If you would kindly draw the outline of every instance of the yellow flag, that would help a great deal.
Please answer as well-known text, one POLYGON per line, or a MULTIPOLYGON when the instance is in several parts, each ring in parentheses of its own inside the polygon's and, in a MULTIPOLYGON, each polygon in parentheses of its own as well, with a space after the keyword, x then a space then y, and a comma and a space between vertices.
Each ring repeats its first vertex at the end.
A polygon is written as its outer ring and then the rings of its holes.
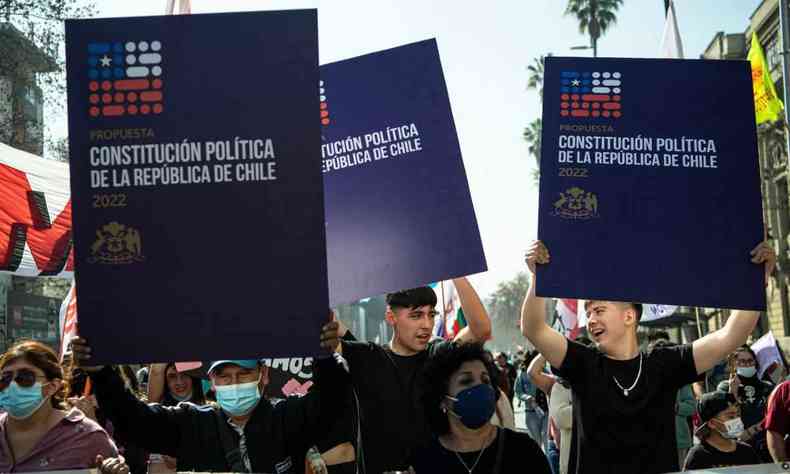
POLYGON ((748 59, 751 65, 756 118, 757 124, 778 119, 783 108, 783 103, 777 96, 774 85, 765 58, 763 50, 758 40, 755 32, 753 32, 750 50, 748 54, 748 59))

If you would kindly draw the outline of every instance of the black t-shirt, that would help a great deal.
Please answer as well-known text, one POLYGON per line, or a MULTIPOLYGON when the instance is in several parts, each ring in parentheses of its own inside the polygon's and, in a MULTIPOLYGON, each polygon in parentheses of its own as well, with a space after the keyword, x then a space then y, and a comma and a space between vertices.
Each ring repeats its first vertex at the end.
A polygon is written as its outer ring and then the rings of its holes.
POLYGON ((477 466, 473 469, 473 473, 498 474, 522 473, 539 474, 550 474, 551 472, 546 456, 528 434, 513 431, 506 429, 500 429, 496 439, 486 448, 482 454, 478 451, 466 453, 457 453, 447 449, 435 438, 427 445, 418 451, 412 459, 411 464, 417 474, 468 474, 468 470, 458 458, 460 456, 467 467, 471 468, 477 461, 477 466), (504 435, 504 443, 502 459, 499 473, 493 473, 498 450, 499 437, 504 435))
POLYGON ((431 436, 420 401, 421 393, 419 382, 420 373, 428 358, 445 341, 432 341, 426 350, 413 356, 399 356, 386 347, 371 343, 354 342, 344 340, 342 350, 350 368, 353 386, 359 399, 362 437, 362 451, 367 474, 375 474, 390 470, 405 470, 408 466, 408 461, 414 450, 428 441, 431 436))
POLYGON ((738 376, 740 381, 739 396, 741 415, 745 428, 749 428, 756 424, 761 422, 764 418, 767 404, 767 399, 774 387, 771 383, 763 381, 756 377, 749 378, 738 376))
POLYGON ((614 378, 625 388, 632 387, 639 371, 640 357, 627 361, 619 361, 608 358, 598 350, 568 340, 568 350, 558 375, 569 381, 573 392, 573 412, 576 441, 576 459, 569 464, 580 474, 605 472, 618 474, 675 472, 679 470, 675 426, 675 407, 677 391, 697 378, 691 345, 657 348, 650 352, 642 354, 642 372, 634 388, 626 396, 615 382, 614 378))
POLYGON ((760 464, 760 460, 752 447, 744 443, 737 442, 736 450, 732 452, 723 452, 703 441, 702 443, 691 448, 686 458, 684 470, 695 469, 703 469, 749 465, 760 464))

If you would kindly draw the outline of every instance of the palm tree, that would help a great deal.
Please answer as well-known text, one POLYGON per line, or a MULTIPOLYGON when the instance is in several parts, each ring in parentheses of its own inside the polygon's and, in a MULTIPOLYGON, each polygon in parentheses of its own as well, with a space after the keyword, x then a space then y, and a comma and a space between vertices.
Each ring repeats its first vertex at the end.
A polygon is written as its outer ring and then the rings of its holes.
POLYGON ((579 27, 580 33, 584 34, 585 32, 589 34, 594 57, 597 57, 597 41, 608 29, 608 28, 616 23, 616 13, 619 7, 623 4, 623 0, 568 0, 568 4, 566 9, 565 14, 575 16, 579 22, 579 27))
POLYGON ((533 58, 533 63, 527 67, 529 74, 527 85, 527 89, 537 89, 539 93, 542 102, 543 91, 544 69, 544 56, 541 55, 537 58, 533 58))
POLYGON ((541 152, 542 122, 542 118, 538 118, 528 124, 528 126, 524 129, 523 136, 524 140, 528 143, 528 152, 535 158, 537 166, 533 173, 533 178, 536 185, 539 181, 539 175, 541 152))

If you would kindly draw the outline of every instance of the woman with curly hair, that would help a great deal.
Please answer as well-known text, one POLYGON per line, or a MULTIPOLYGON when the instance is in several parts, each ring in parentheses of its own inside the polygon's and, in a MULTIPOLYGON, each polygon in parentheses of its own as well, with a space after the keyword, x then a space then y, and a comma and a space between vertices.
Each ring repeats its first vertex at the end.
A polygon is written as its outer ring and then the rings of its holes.
POLYGON ((0 359, 0 421, 0 472, 28 472, 90 468, 102 463, 103 458, 118 457, 116 446, 105 431, 76 408, 66 410, 63 404, 67 386, 63 370, 54 351, 46 345, 33 341, 22 341, 11 347, 0 359))
POLYGON ((526 434, 494 426, 490 421, 499 395, 494 382, 495 367, 486 361, 485 352, 481 344, 450 344, 439 349, 425 367, 422 386, 423 390, 422 402, 426 418, 434 436, 431 442, 418 451, 411 462, 412 470, 418 474, 430 473, 463 474, 483 473, 498 474, 524 472, 526 468, 532 473, 551 473, 547 459, 537 444, 526 434))

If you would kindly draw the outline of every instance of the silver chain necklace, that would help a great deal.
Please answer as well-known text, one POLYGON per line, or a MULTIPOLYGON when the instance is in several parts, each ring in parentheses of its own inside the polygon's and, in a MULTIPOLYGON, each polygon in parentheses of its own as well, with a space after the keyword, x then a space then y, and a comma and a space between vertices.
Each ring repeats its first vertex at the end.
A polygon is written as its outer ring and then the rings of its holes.
POLYGON ((477 458, 471 468, 466 464, 460 455, 457 451, 453 451, 457 457, 469 474, 473 474, 472 473, 478 464, 481 459, 483 454, 487 448, 485 445, 478 455, 477 458))
POLYGON ((631 391, 635 388, 641 376, 643 355, 640 351, 640 357, 639 368, 637 376, 633 384, 628 388, 624 388, 614 376, 612 377, 616 384, 623 392, 623 394, 627 397, 631 391))
MULTIPOLYGON (((475 461, 471 468, 467 465, 458 452, 453 450, 453 452, 469 474, 471 474, 477 466, 481 459, 488 446, 488 444, 482 448, 475 461)), ((494 430, 494 434, 499 434, 498 430, 494 430)))

